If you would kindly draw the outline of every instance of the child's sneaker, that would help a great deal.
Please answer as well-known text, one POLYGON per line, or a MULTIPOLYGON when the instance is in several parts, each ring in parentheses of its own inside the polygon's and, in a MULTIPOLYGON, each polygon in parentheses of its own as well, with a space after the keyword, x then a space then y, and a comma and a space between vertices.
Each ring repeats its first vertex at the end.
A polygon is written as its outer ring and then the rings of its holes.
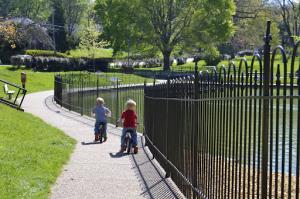
POLYGON ((138 147, 136 147, 138 146, 134 147, 134 154, 137 154, 138 152, 138 147))

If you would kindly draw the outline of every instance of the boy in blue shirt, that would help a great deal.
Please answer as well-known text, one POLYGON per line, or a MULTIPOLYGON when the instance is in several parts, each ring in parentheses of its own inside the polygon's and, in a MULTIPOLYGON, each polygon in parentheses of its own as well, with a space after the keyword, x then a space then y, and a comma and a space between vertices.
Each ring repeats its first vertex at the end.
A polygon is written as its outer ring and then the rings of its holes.
MULTIPOLYGON (((109 117, 111 116, 111 112, 108 108, 104 106, 104 99, 100 97, 96 99, 96 105, 93 109, 92 111, 95 116, 96 119, 94 131, 95 131, 95 142, 99 141, 100 137, 100 126, 102 125, 104 129, 103 135, 102 135, 104 139, 104 143, 107 139, 107 117, 109 117)), ((102 143, 102 140, 101 141, 102 143)))

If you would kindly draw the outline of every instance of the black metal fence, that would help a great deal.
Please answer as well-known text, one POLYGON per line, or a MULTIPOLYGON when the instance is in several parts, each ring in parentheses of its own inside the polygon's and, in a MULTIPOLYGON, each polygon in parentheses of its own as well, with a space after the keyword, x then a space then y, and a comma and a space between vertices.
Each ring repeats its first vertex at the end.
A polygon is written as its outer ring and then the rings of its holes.
POLYGON ((299 198, 300 132, 300 80, 298 50, 300 42, 295 47, 289 63, 283 47, 277 46, 271 54, 270 43, 270 24, 269 22, 265 39, 264 56, 255 55, 249 64, 246 59, 241 59, 238 66, 231 62, 227 68, 223 67, 218 71, 203 71, 194 75, 170 80, 164 84, 145 87, 145 130, 146 142, 155 157, 165 169, 185 195, 190 198, 299 198))
POLYGON ((137 112, 139 124, 138 128, 139 132, 143 132, 144 98, 144 84, 129 84, 121 82, 119 78, 115 77, 108 76, 104 74, 90 73, 64 73, 60 74, 55 74, 55 87, 54 92, 55 101, 62 106, 67 109, 84 115, 91 116, 91 112, 96 103, 96 98, 101 97, 105 100, 105 104, 112 112, 112 116, 109 120, 110 123, 116 124, 117 119, 120 117, 121 113, 125 108, 125 102, 129 99, 134 99, 137 103, 137 112))

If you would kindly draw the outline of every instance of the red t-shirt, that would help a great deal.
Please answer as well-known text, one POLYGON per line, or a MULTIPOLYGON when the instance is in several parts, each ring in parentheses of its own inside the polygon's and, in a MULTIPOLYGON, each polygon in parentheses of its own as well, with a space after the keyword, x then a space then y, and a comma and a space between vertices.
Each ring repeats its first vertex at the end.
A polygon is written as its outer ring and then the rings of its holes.
POLYGON ((123 127, 126 128, 136 128, 137 126, 136 124, 137 120, 137 116, 135 112, 131 110, 127 110, 123 112, 121 116, 122 119, 124 119, 123 127))

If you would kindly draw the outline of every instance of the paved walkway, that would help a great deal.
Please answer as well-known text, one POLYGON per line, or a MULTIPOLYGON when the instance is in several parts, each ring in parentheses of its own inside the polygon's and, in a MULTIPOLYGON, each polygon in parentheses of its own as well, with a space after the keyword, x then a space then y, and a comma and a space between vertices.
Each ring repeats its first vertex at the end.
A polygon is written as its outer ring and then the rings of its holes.
MULTIPOLYGON (((79 114, 62 109, 53 102, 53 91, 48 91, 27 95, 23 105, 26 112, 29 112, 39 117, 48 123, 62 130, 68 135, 76 140, 77 144, 69 162, 64 167, 62 172, 52 189, 51 198, 57 199, 68 198, 86 198, 90 199, 95 198, 107 198, 111 199, 118 198, 165 198, 183 198, 172 181, 164 178, 164 172, 155 160, 150 160, 151 155, 147 148, 140 147, 140 152, 136 155, 122 155, 118 154, 120 139, 120 130, 110 125, 108 128, 108 141, 103 144, 95 144, 91 142, 93 139, 93 126, 94 120, 87 117, 81 117, 79 114)), ((139 138, 141 144, 142 137, 139 138)))

